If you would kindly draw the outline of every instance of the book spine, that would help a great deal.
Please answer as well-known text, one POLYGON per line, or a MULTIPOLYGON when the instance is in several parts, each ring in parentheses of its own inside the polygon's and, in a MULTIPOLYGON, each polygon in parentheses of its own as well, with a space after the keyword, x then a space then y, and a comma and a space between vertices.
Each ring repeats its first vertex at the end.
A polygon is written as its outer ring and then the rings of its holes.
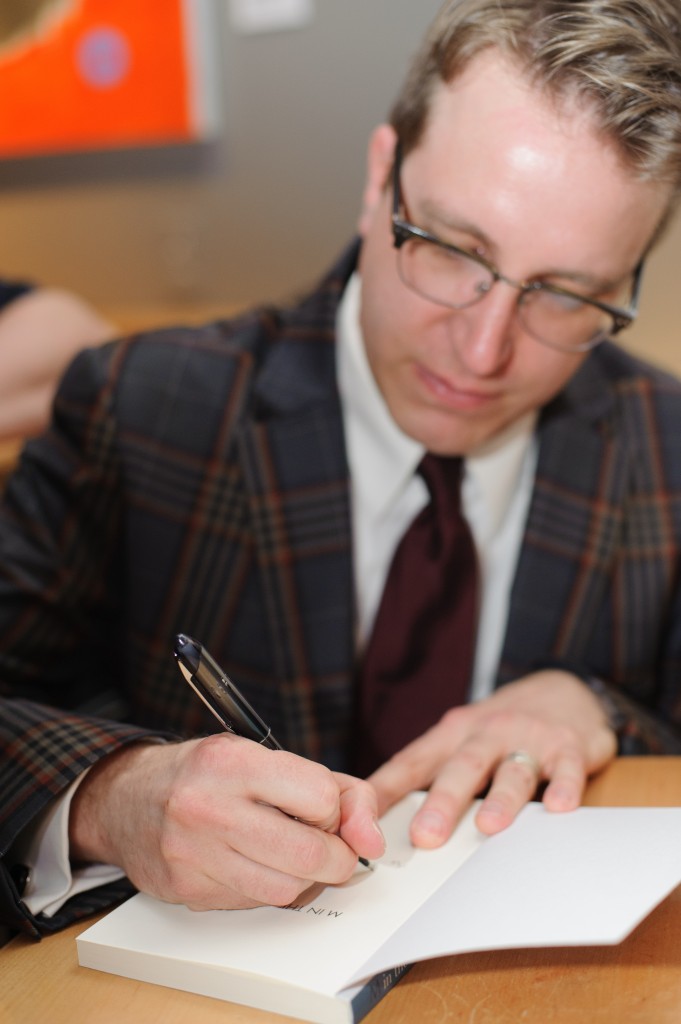
POLYGON ((353 1024, 358 1024, 369 1012, 387 993, 411 968, 413 964, 405 964, 396 966, 384 972, 379 973, 369 980, 354 997, 351 1004, 353 1024))

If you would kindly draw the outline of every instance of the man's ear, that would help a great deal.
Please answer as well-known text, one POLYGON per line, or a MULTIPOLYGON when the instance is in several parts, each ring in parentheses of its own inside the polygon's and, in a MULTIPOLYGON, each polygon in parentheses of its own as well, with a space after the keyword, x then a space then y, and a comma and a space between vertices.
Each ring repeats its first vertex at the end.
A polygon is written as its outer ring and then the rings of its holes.
POLYGON ((358 228, 360 235, 364 236, 369 228, 376 208, 380 205, 388 178, 393 166, 397 136, 394 130, 389 124, 382 124, 372 131, 368 147, 367 162, 367 172, 362 202, 362 208, 358 223, 358 228))

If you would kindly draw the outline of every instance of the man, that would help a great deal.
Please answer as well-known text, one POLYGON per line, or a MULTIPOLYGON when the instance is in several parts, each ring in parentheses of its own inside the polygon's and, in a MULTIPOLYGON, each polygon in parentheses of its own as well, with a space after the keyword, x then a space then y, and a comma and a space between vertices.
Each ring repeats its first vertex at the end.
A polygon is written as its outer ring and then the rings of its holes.
MULTIPOLYGON (((454 0, 441 8, 393 114, 372 136, 358 248, 353 246, 317 292, 292 311, 265 310, 232 323, 141 337, 78 357, 63 382, 51 432, 31 448, 8 491, 0 537, 0 677, 7 697, 3 710, 5 802, 0 838, 6 866, 5 920, 37 935, 121 894, 117 871, 143 890, 197 908, 289 902, 313 880, 342 881, 357 859, 382 853, 377 814, 409 789, 430 789, 411 831, 417 846, 439 846, 475 795, 488 787, 476 821, 487 834, 507 826, 541 781, 549 810, 576 807, 587 777, 621 750, 681 751, 679 568, 681 472, 675 450, 681 419, 681 386, 604 341, 633 317, 642 261, 670 212, 681 178, 681 14, 672 0, 596 4, 571 0, 454 0), (388 566, 411 520, 429 501, 417 469, 426 451, 464 465, 463 500, 478 551, 480 599, 469 702, 457 707, 449 679, 461 671, 456 656, 414 687, 407 677, 376 695, 368 665, 390 588, 388 566), (182 630, 202 640, 290 751, 270 751, 231 735, 164 743, 214 727, 172 661, 172 638, 182 630), (62 873, 49 899, 38 896, 42 878, 62 873), (342 773, 358 765, 372 773, 367 783, 342 773), (51 873, 44 861, 56 846, 58 867, 51 873)), ((463 648, 476 627, 461 627, 456 640, 463 648)), ((394 648, 407 629, 394 623, 394 648)))

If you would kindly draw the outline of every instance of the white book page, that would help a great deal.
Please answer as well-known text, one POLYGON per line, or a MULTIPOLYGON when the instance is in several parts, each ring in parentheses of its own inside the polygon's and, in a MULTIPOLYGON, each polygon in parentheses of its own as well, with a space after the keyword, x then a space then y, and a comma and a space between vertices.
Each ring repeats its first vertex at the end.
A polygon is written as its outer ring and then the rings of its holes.
POLYGON ((482 844, 477 853, 416 912, 409 923, 384 944, 352 978, 353 982, 396 964, 443 955, 485 949, 611 944, 621 941, 681 880, 681 808, 581 808, 568 814, 552 814, 536 803, 528 805, 510 828, 482 844))

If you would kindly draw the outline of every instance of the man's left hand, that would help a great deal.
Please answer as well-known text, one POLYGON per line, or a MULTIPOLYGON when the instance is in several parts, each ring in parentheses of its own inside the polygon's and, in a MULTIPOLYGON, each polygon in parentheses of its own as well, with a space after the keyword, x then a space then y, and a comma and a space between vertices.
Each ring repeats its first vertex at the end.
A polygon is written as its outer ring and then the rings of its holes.
POLYGON ((397 753, 369 778, 378 793, 380 814, 411 790, 429 789, 428 796, 411 824, 411 840, 418 847, 437 847, 447 839, 475 796, 490 786, 475 818, 478 829, 490 835, 508 826, 524 805, 535 795, 539 783, 547 782, 542 802, 551 811, 569 811, 579 806, 588 777, 610 761, 617 752, 617 739, 598 700, 580 679, 564 671, 546 669, 504 686, 486 700, 449 710, 436 725, 397 753))

